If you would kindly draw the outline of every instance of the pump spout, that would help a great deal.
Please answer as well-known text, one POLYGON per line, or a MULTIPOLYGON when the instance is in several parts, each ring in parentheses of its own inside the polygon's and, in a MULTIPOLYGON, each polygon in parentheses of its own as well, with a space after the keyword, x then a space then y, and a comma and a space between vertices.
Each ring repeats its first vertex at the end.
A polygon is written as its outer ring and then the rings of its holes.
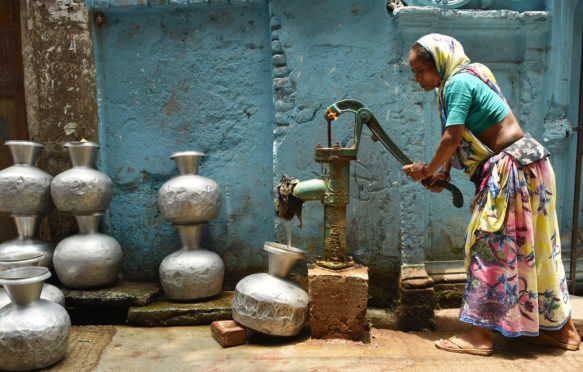
POLYGON ((324 180, 320 179, 314 179, 301 182, 296 179, 283 174, 280 184, 276 186, 278 197, 275 203, 275 212, 278 217, 286 220, 290 220, 297 216, 301 226, 302 221, 301 216, 302 205, 304 201, 313 200, 324 200, 327 188, 324 180))
POLYGON ((325 181, 321 179, 313 179, 309 180, 300 182, 294 187, 292 192, 294 196, 303 201, 318 200, 322 201, 327 189, 325 181))

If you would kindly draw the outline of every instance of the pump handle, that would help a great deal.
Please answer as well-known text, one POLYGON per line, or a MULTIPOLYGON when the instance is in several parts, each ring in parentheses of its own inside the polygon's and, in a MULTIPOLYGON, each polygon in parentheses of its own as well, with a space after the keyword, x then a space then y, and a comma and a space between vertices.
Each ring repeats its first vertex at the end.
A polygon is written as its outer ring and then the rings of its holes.
MULTIPOLYGON (((391 139, 382 128, 371 111, 364 105, 360 102, 355 100, 348 99, 339 101, 328 107, 325 115, 327 120, 331 120, 335 119, 344 112, 354 112, 356 117, 355 120, 355 130, 354 147, 357 152, 360 140, 360 136, 363 123, 372 131, 374 141, 380 141, 389 152, 403 165, 408 165, 413 163, 399 148, 391 139)), ((438 180, 434 185, 444 188, 451 192, 453 197, 453 205, 458 208, 463 207, 463 196, 460 190, 454 185, 446 181, 438 180)), ((429 182, 427 179, 422 181, 423 185, 429 182)))

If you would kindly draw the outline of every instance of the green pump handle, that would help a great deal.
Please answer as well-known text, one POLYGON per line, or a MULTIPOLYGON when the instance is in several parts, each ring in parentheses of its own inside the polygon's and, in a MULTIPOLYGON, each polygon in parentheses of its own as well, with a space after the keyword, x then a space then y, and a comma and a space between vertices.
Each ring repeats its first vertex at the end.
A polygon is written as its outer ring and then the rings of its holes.
MULTIPOLYGON (((371 111, 364 105, 360 102, 352 99, 348 99, 339 101, 328 107, 325 116, 328 121, 334 120, 341 114, 345 112, 355 112, 355 117, 354 142, 353 147, 355 154, 358 150, 363 123, 373 132, 373 141, 380 141, 391 154, 403 165, 408 165, 413 163, 398 147, 391 139, 382 128, 371 111)), ((446 181, 438 180, 434 185, 446 189, 452 193, 453 201, 453 205, 458 208, 463 207, 463 196, 460 190, 454 185, 446 181)), ((426 179, 421 182, 426 185, 429 181, 426 179)))

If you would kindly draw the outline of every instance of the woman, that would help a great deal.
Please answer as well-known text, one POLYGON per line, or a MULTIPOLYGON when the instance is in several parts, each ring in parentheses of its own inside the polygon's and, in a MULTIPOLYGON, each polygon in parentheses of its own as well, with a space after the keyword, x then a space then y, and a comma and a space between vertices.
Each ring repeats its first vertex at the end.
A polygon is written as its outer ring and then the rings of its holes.
POLYGON ((458 41, 448 36, 431 33, 419 39, 410 50, 409 62, 417 83, 426 91, 436 90, 438 107, 442 121, 442 137, 432 160, 428 163, 417 162, 403 167, 403 171, 415 181, 431 178, 426 187, 435 192, 441 192, 441 188, 433 186, 436 180, 449 180, 451 165, 461 169, 476 184, 476 194, 470 206, 471 216, 464 244, 465 263, 468 274, 459 319, 472 325, 469 331, 445 340, 436 341, 436 347, 443 350, 480 355, 492 355, 491 330, 496 330, 508 337, 529 336, 524 340, 559 347, 568 350, 578 350, 581 339, 570 317, 571 309, 564 270, 561 260, 559 234, 555 210, 555 179, 546 149, 523 131, 506 102, 490 70, 482 64, 471 64, 458 41))

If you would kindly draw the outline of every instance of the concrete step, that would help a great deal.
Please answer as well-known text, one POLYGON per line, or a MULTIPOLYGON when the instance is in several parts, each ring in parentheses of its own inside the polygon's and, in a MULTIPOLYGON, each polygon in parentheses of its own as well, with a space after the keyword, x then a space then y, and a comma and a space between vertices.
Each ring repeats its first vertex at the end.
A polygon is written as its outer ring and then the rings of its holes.
POLYGON ((224 291, 218 296, 208 299, 190 302, 178 302, 166 300, 159 284, 119 281, 106 288, 81 290, 62 288, 65 298, 66 306, 74 324, 129 324, 139 326, 170 326, 210 324, 214 321, 232 318, 231 304, 234 291, 224 291))
POLYGON ((180 302, 170 301, 162 297, 150 304, 143 306, 133 306, 129 308, 127 318, 127 324, 138 326, 187 326, 209 324, 218 320, 227 320, 232 318, 232 314, 231 305, 234 292, 230 291, 224 291, 219 295, 208 300, 193 302, 180 302))
POLYGON ((65 288, 61 286, 61 289, 65 297, 66 307, 87 306, 91 306, 106 307, 111 306, 115 307, 120 306, 144 306, 154 301, 159 295, 161 291, 160 285, 156 283, 118 281, 107 288, 82 290, 65 288))
POLYGON ((105 288, 97 289, 88 289, 82 290, 65 288, 61 285, 60 287, 65 297, 66 308, 70 315, 73 324, 81 325, 86 324, 125 324, 127 319, 128 309, 132 306, 144 306, 153 302, 159 297, 161 290, 160 286, 156 283, 147 283, 119 281, 105 288))

